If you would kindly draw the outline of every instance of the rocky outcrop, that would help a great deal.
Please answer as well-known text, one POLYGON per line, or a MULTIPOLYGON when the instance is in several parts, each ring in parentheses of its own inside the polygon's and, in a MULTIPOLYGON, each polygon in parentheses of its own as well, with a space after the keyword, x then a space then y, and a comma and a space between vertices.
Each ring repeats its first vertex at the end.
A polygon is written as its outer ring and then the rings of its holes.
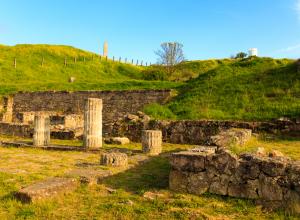
POLYGON ((200 147, 192 150, 172 154, 171 159, 171 164, 172 168, 169 179, 170 189, 179 192, 191 193, 198 195, 208 192, 220 195, 232 196, 232 197, 253 199, 267 207, 275 208, 284 207, 300 213, 299 205, 300 203, 300 161, 295 162, 283 157, 264 157, 253 154, 243 154, 238 156, 223 148, 211 147, 200 147))

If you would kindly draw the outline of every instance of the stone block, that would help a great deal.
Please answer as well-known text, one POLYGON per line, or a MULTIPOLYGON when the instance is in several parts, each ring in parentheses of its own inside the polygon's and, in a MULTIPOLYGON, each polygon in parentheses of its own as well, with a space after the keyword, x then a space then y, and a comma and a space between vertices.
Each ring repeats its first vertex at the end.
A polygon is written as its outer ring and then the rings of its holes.
POLYGON ((142 133, 142 148, 143 152, 152 155, 157 155, 161 153, 162 151, 162 132, 158 130, 144 130, 142 133))
POLYGON ((16 193, 16 198, 23 202, 34 202, 41 199, 52 197, 58 194, 71 191, 75 189, 77 186, 77 182, 75 179, 69 178, 51 178, 44 180, 23 188, 16 193))
POLYGON ((102 153, 100 159, 100 163, 101 165, 117 167, 126 167, 128 164, 128 158, 127 154, 123 153, 113 152, 109 153, 102 153))
POLYGON ((178 192, 185 193, 187 192, 188 178, 189 175, 188 172, 184 172, 175 170, 171 170, 169 177, 169 188, 174 191, 178 192))
POLYGON ((250 129, 241 129, 233 128, 228 130, 220 132, 218 135, 212 136, 209 142, 211 143, 209 144, 215 145, 219 147, 223 147, 227 148, 233 145, 243 145, 251 138, 252 132, 250 129))
POLYGON ((69 177, 75 178, 79 178, 80 182, 84 184, 90 184, 88 185, 96 184, 106 177, 110 176, 113 174, 112 171, 108 170, 90 169, 75 169, 66 173, 66 176, 69 177))
POLYGON ((259 178, 259 189, 258 194, 259 192, 259 197, 263 199, 263 200, 274 201, 282 201, 283 199, 283 192, 281 188, 277 183, 278 178, 272 177, 268 177, 263 174, 261 174, 259 178))
POLYGON ((208 155, 212 155, 214 151, 212 148, 207 148, 207 152, 203 149, 197 148, 198 149, 193 149, 189 151, 185 151, 176 153, 173 153, 170 159, 170 162, 173 169, 177 170, 193 172, 202 172, 205 168, 205 162, 206 158, 208 155))
POLYGON ((199 173, 189 173, 188 178, 188 182, 187 191, 190 193, 197 195, 201 195, 206 192, 208 191, 210 185, 209 180, 205 172, 201 172, 199 173))

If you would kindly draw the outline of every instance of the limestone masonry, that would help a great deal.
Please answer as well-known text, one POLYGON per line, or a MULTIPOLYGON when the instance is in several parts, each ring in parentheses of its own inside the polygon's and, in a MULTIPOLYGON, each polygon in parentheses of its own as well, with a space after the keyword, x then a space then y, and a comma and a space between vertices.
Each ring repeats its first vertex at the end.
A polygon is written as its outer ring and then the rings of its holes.
POLYGON ((292 161, 284 157, 273 157, 261 156, 253 154, 242 154, 238 156, 223 148, 211 147, 200 147, 187 151, 172 154, 171 159, 171 164, 172 168, 169 179, 169 183, 170 189, 179 192, 185 192, 200 195, 206 192, 215 194, 224 195, 241 198, 255 199, 259 203, 267 207, 274 208, 283 207, 292 210, 299 211, 300 201, 300 161, 292 161))

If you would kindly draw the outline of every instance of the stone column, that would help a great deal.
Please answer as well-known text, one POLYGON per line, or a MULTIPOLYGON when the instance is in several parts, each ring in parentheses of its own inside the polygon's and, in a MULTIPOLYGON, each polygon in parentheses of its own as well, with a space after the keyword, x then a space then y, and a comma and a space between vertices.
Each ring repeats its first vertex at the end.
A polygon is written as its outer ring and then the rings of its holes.
POLYGON ((85 148, 90 149, 94 149, 101 148, 102 146, 102 99, 92 98, 88 98, 86 101, 85 105, 84 120, 84 131, 83 144, 85 148))
POLYGON ((34 118, 34 126, 33 145, 36 146, 48 146, 50 142, 50 120, 48 115, 42 114, 36 114, 34 118))
POLYGON ((162 132, 159 130, 144 130, 142 133, 142 148, 143 152, 152 155, 157 155, 161 153, 162 151, 162 132))

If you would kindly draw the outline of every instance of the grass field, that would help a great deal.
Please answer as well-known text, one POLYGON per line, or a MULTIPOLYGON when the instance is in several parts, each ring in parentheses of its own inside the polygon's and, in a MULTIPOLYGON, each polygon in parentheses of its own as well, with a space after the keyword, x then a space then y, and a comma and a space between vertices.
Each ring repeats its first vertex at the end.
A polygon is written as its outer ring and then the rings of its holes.
MULTIPOLYGON (((81 186, 76 191, 50 199, 31 204, 22 204, 14 199, 13 193, 22 187, 40 180, 53 176, 63 176, 68 171, 83 163, 93 164, 93 168, 100 169, 105 168, 98 165, 99 155, 91 153, 79 152, 66 152, 48 151, 36 149, 8 148, 0 147, 0 219, 297 219, 297 216, 290 216, 281 212, 266 212, 259 206, 254 205, 253 201, 237 199, 206 194, 202 196, 175 193, 168 190, 168 176, 170 167, 166 153, 175 150, 183 150, 193 146, 164 144, 163 149, 166 154, 157 157, 153 157, 147 162, 125 171, 113 169, 114 175, 108 178, 101 184, 90 186, 81 186), (157 193, 157 199, 149 200, 143 196, 145 192, 157 193), (117 190, 113 193, 108 193, 106 186, 117 190)), ((273 139, 263 138, 253 138, 244 148, 232 150, 241 152, 253 151, 259 146, 264 146, 267 150, 275 147, 294 159, 300 159, 300 139, 283 140, 279 138, 273 139)), ((54 140, 52 143, 81 146, 81 141, 64 141, 54 140)), ((127 149, 136 150, 141 150, 141 145, 135 143, 123 146, 127 149)), ((109 149, 118 146, 106 145, 103 147, 109 149)), ((135 164, 135 160, 129 160, 130 164, 135 164)), ((0 139, 9 139, 9 137, 1 137, 0 139)))

